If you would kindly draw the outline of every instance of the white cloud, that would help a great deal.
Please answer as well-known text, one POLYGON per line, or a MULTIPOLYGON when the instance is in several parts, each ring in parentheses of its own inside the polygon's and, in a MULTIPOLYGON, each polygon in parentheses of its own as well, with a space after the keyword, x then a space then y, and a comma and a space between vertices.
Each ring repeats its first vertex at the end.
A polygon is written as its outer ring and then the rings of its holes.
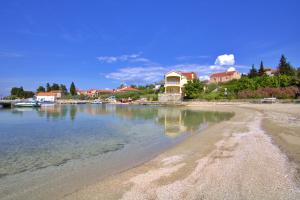
POLYGON ((199 76, 199 79, 202 80, 209 80, 209 76, 207 75, 203 75, 205 76, 199 76))
POLYGON ((175 70, 176 71, 191 71, 196 72, 199 76, 201 73, 201 76, 207 78, 208 74, 212 71, 209 66, 205 65, 193 64, 177 64, 175 65, 163 66, 159 65, 149 66, 127 67, 119 69, 118 71, 107 74, 105 77, 109 79, 112 79, 120 81, 125 82, 151 83, 159 81, 163 79, 165 73, 169 71, 175 70))
POLYGON ((105 77, 109 79, 113 79, 121 81, 128 81, 147 82, 153 82, 158 81, 162 79, 163 75, 167 70, 165 68, 161 67, 125 67, 127 68, 122 68, 117 71, 118 72, 113 72, 106 75, 105 77))
MULTIPOLYGON (((129 67, 129 66, 121 68, 116 71, 110 73, 105 76, 108 79, 112 79, 117 80, 123 82, 139 84, 148 83, 153 83, 159 81, 163 79, 166 72, 174 70, 177 71, 191 71, 196 72, 200 80, 205 80, 209 79, 209 75, 213 73, 218 72, 224 71, 229 67, 225 65, 233 66, 240 70, 244 71, 249 66, 239 65, 235 65, 234 59, 234 55, 230 54, 231 55, 222 55, 218 56, 214 65, 203 65, 195 63, 182 63, 171 65, 163 65, 151 62, 147 59, 143 60, 144 58, 140 57, 139 54, 134 54, 138 56, 134 57, 123 56, 122 59, 119 57, 115 58, 118 60, 126 59, 133 63, 134 59, 142 61, 146 61, 140 63, 140 65, 129 67)), ((112 58, 112 62, 116 62, 112 58)))
POLYGON ((234 65, 235 63, 235 59, 233 54, 225 54, 223 55, 219 55, 215 61, 215 65, 221 65, 219 66, 228 65, 234 65))
POLYGON ((117 57, 109 56, 101 56, 96 58, 98 59, 98 60, 102 62, 112 63, 117 61, 117 57))
POLYGON ((140 58, 136 58, 129 60, 132 62, 150 62, 150 60, 146 58, 138 57, 140 58))
POLYGON ((113 56, 100 56, 96 58, 101 62, 106 63, 125 62, 127 61, 130 62, 150 62, 150 60, 146 58, 141 57, 141 54, 131 54, 129 55, 113 56))
POLYGON ((224 70, 226 69, 222 66, 218 65, 212 65, 208 67, 212 70, 224 70))

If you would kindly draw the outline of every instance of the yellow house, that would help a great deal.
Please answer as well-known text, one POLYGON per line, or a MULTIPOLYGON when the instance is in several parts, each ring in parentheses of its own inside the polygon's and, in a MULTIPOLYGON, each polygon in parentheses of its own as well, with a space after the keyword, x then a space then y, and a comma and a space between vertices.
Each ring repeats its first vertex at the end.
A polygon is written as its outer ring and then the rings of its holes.
POLYGON ((195 72, 183 72, 175 71, 171 71, 165 74, 165 94, 182 94, 184 85, 189 81, 187 80, 193 80, 197 79, 197 76, 195 72))

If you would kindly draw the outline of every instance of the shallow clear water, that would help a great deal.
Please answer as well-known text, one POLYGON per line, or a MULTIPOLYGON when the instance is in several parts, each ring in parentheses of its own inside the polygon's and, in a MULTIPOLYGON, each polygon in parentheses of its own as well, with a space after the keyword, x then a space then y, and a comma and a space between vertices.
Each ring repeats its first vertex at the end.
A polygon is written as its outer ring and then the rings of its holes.
MULTIPOLYGON (((77 170, 84 169, 91 174, 84 172, 86 179, 111 173, 115 169, 123 169, 125 165, 132 166, 145 160, 149 157, 154 156, 182 140, 190 135, 198 133, 210 123, 216 123, 223 120, 227 120, 232 117, 233 113, 209 112, 194 111, 176 107, 143 106, 131 105, 102 105, 58 105, 36 109, 26 108, 0 109, 0 185, 5 186, 4 192, 8 193, 13 192, 15 188, 30 187, 30 184, 38 184, 37 179, 33 179, 33 174, 39 178, 46 176, 40 182, 45 182, 50 175, 53 180, 69 173, 70 182, 74 182, 72 178, 77 170), (70 167, 63 171, 65 165, 70 167)), ((82 174, 77 175, 81 178, 82 174)), ((67 186, 71 185, 66 182, 67 186)))

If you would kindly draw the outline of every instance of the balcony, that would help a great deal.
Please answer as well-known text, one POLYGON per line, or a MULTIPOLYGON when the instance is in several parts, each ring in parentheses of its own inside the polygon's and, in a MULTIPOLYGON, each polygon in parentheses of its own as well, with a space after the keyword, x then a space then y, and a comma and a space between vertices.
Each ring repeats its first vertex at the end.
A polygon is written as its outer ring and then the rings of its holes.
POLYGON ((180 81, 166 81, 165 84, 168 85, 180 85, 180 81))

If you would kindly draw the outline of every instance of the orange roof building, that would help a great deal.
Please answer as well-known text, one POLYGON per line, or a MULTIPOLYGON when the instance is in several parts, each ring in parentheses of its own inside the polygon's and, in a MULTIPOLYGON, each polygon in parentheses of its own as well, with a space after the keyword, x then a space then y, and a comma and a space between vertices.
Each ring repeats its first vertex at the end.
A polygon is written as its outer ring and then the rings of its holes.
POLYGON ((122 89, 117 89, 116 92, 136 92, 141 91, 135 88, 124 86, 126 87, 120 88, 122 89))
POLYGON ((236 72, 235 68, 232 67, 227 70, 228 71, 216 73, 211 74, 210 77, 209 83, 222 83, 235 79, 239 79, 241 78, 241 74, 237 71, 236 72))
POLYGON ((36 94, 36 100, 40 102, 54 102, 57 98, 57 93, 53 92, 40 92, 36 94))

